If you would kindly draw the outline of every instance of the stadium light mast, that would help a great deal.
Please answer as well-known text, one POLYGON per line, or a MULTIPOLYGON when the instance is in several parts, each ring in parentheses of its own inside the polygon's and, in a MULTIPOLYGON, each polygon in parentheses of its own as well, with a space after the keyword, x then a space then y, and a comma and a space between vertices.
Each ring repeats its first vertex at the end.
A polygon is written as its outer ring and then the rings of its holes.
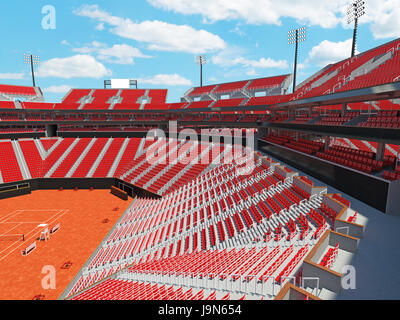
POLYGON ((295 59, 294 66, 293 85, 293 93, 295 92, 296 84, 297 67, 298 51, 298 45, 300 42, 304 42, 306 39, 306 27, 303 27, 298 29, 292 30, 288 32, 288 44, 291 45, 291 44, 295 44, 295 59))
POLYGON ((33 87, 36 87, 35 80, 34 69, 34 65, 38 65, 40 61, 40 60, 39 56, 25 53, 24 58, 24 62, 31 65, 32 79, 33 83, 33 87))
POLYGON ((349 5, 347 13, 347 23, 350 24, 354 21, 354 26, 353 39, 351 57, 355 57, 356 45, 357 38, 358 24, 358 19, 365 14, 365 6, 364 8, 365 1, 361 0, 357 0, 355 1, 349 5))
POLYGON ((196 62, 199 66, 200 64, 200 87, 204 86, 203 85, 203 64, 204 66, 207 62, 206 57, 203 55, 199 55, 201 56, 196 56, 196 62))

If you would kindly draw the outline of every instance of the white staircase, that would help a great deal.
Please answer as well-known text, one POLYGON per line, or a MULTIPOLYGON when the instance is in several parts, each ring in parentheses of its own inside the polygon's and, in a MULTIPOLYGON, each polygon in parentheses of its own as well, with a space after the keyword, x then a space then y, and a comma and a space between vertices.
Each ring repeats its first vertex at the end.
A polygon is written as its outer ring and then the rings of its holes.
POLYGON ((85 149, 74 164, 73 165, 66 175, 66 179, 67 178, 73 177, 72 176, 81 163, 82 161, 86 156, 89 151, 92 147, 95 142, 96 142, 97 138, 93 138, 89 143, 85 149))
POLYGON ((146 138, 142 138, 137 150, 136 154, 134 158, 135 159, 137 158, 143 153, 143 149, 145 144, 146 138))
POLYGON ((16 100, 14 101, 15 109, 22 109, 22 105, 21 105, 20 101, 16 100))
POLYGON ((358 150, 357 146, 352 143, 351 140, 350 140, 347 138, 343 138, 344 142, 345 140, 347 144, 348 143, 351 147, 352 148, 358 150))
MULTIPOLYGON (((189 170, 193 167, 194 163, 190 163, 167 183, 159 192, 161 194, 163 193, 189 170)), ((211 149, 211 145, 209 145, 207 149, 203 150, 203 152, 195 159, 195 163, 198 163, 202 157, 208 153, 211 149)), ((159 175, 156 180, 154 177, 152 182, 151 180, 147 186, 148 187, 152 185, 161 175, 160 175, 159 175)), ((170 167, 172 167, 181 160, 179 159, 170 167)), ((195 147, 197 147, 197 145, 196 145, 187 152, 190 152, 195 147)), ((187 154, 183 155, 182 156, 182 157, 186 155, 187 154)))
POLYGON ((93 89, 92 89, 89 94, 89 95, 82 98, 81 99, 80 104, 78 108, 78 110, 82 110, 85 105, 85 104, 90 103, 91 103, 92 100, 93 102, 92 94, 93 94, 95 90, 93 89))
POLYGON ((107 109, 109 110, 113 110, 115 106, 115 104, 120 103, 121 99, 120 95, 122 92, 121 88, 119 91, 118 89, 117 95, 113 97, 112 96, 112 101, 109 108, 107 109))
POLYGON ((394 150, 391 146, 387 145, 386 144, 386 149, 390 151, 394 156, 397 156, 398 154, 398 150, 394 150))
POLYGON ((123 143, 112 165, 107 175, 107 177, 113 177, 114 174, 122 157, 125 152, 127 146, 130 140, 129 138, 126 138, 123 143))
POLYGON ((12 140, 12 144, 14 151, 15 154, 24 180, 31 179, 32 177, 28 167, 24 156, 18 141, 14 140, 12 140))
POLYGON ((107 151, 108 151, 109 147, 113 141, 113 138, 109 138, 104 146, 102 150, 98 156, 96 160, 89 171, 86 177, 88 178, 92 177, 96 170, 98 166, 101 162, 103 158, 107 151))
MULTIPOLYGON (((144 104, 144 102, 142 98, 141 104, 139 108, 139 110, 144 110, 145 105, 149 102, 147 100, 144 104)), ((144 97, 148 97, 149 90, 148 88, 145 92, 144 97)))
MULTIPOLYGON (((123 174, 121 177, 122 181, 124 179, 138 168, 144 164, 148 159, 145 157, 144 159, 140 161, 137 165, 133 167, 123 174)), ((163 150, 167 147, 169 143, 173 141, 174 140, 171 139, 167 140, 161 140, 164 141, 164 145, 157 151, 161 151, 163 150)), ((144 150, 145 153, 148 150, 144 150)), ((143 154, 142 152, 141 154, 143 154)))
MULTIPOLYGON (((149 187, 156 181, 165 173, 178 163, 184 157, 194 149, 198 144, 195 143, 190 149, 175 160, 166 167, 144 185, 145 188, 149 187)), ((194 164, 189 164, 184 168, 185 172, 188 170, 185 170, 186 168, 194 166, 192 165, 194 164)), ((195 160, 199 158, 197 156, 195 160)), ((183 171, 182 169, 181 173, 183 171)), ((174 178, 171 180, 172 181, 174 178)))
POLYGON ((375 148, 367 141, 360 141, 363 143, 373 152, 375 153, 377 152, 376 148, 375 148))
POLYGON ((34 141, 40 154, 42 158, 42 160, 44 160, 46 159, 48 155, 50 155, 53 151, 63 140, 63 138, 58 138, 58 139, 48 151, 45 150, 40 139, 34 139, 34 141))
MULTIPOLYGON (((155 163, 154 163, 147 168, 147 169, 142 172, 131 181, 132 185, 133 184, 138 181, 156 166, 158 165, 160 161, 167 161, 169 155, 176 151, 178 148, 184 144, 184 141, 179 141, 181 142, 177 142, 176 146, 171 150, 167 153, 155 163)), ((147 161, 146 158, 145 161, 147 161)))
POLYGON ((45 175, 44 177, 46 178, 50 178, 51 176, 63 161, 73 149, 76 145, 79 142, 80 138, 76 138, 73 142, 67 149, 63 154, 55 163, 45 175))

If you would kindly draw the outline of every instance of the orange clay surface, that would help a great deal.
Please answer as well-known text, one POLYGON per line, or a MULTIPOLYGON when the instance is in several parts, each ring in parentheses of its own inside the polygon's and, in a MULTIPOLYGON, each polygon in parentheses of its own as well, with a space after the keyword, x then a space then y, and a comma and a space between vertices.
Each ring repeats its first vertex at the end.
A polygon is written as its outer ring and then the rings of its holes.
POLYGON ((127 208, 132 201, 124 201, 112 195, 109 190, 82 190, 46 191, 33 191, 32 194, 13 198, 0 200, 0 235, 9 234, 25 234, 25 241, 6 240, 0 241, 0 299, 24 299, 29 300, 38 295, 44 295, 44 299, 57 299, 62 293, 127 208), (42 280, 48 273, 42 273, 43 266, 54 266, 56 274, 56 289, 42 289, 42 280), (37 241, 42 229, 37 226, 44 223, 49 225, 49 229, 60 222, 60 229, 50 237, 49 241, 37 241), (27 256, 21 256, 21 251, 35 241, 38 246, 27 256), (73 262, 69 269, 60 268, 66 262, 73 262), (108 223, 103 223, 104 219, 109 219, 108 223))

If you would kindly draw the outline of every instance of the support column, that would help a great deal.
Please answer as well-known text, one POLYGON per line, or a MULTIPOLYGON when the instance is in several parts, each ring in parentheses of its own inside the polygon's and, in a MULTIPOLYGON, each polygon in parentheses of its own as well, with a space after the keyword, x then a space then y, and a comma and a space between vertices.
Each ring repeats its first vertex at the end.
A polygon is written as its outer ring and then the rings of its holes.
POLYGON ((330 141, 331 143, 331 138, 330 136, 326 136, 325 138, 325 142, 324 149, 325 151, 329 149, 330 141))
POLYGON ((55 137, 57 136, 58 126, 59 125, 46 125, 46 137, 55 137))
POLYGON ((257 129, 259 130, 258 131, 256 135, 256 138, 259 139, 265 138, 270 131, 270 128, 262 127, 257 129))
POLYGON ((267 137, 267 132, 269 133, 270 128, 262 127, 257 129, 259 130, 255 136, 255 142, 254 144, 255 150, 259 150, 259 139, 265 139, 266 135, 267 137))
POLYGON ((347 105, 348 104, 344 103, 342 105, 341 113, 342 117, 345 116, 347 109, 347 105))
POLYGON ((158 128, 162 130, 166 133, 168 132, 168 124, 160 124, 159 123, 158 128))
POLYGON ((381 161, 385 158, 384 157, 386 145, 384 142, 379 142, 377 148, 376 156, 376 160, 381 161))

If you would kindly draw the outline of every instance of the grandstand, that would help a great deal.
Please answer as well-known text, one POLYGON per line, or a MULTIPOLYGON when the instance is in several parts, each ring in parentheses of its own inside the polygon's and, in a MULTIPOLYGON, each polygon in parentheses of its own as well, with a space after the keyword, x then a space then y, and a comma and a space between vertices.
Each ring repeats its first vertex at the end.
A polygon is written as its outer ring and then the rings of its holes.
MULTIPOLYGON (((366 207, 391 215, 399 215, 400 169, 399 162, 400 140, 400 38, 343 61, 327 66, 297 86, 294 93, 287 92, 294 76, 282 75, 190 88, 179 102, 167 103, 167 89, 71 89, 59 104, 45 102, 40 88, 0 85, 0 198, 8 202, 51 189, 54 199, 64 190, 77 195, 83 192, 95 203, 93 191, 104 190, 98 195, 121 209, 104 228, 74 265, 74 275, 66 278, 56 298, 74 300, 211 300, 335 299, 342 297, 341 281, 344 267, 354 260, 365 239, 371 217, 366 207), (207 138, 194 140, 178 133, 187 128, 197 137, 207 138), (111 189, 113 194, 130 200, 125 202, 103 191, 111 189), (248 141, 254 135, 256 144, 248 149, 248 141), (167 134, 163 135, 154 129, 161 129, 167 134)), ((24 252, 27 259, 36 256, 38 261, 47 256, 53 237, 49 243, 24 252)), ((10 232, 3 228, 6 217, 0 217, 1 237, 10 232)), ((63 241, 69 241, 62 226, 53 239, 64 232, 63 241)), ((0 258, 0 262, 12 266, 12 258, 0 258)), ((92 224, 101 218, 94 214, 92 224)), ((21 262, 25 257, 15 253, 21 262)), ((68 200, 63 199, 63 205, 68 207, 68 200)))

